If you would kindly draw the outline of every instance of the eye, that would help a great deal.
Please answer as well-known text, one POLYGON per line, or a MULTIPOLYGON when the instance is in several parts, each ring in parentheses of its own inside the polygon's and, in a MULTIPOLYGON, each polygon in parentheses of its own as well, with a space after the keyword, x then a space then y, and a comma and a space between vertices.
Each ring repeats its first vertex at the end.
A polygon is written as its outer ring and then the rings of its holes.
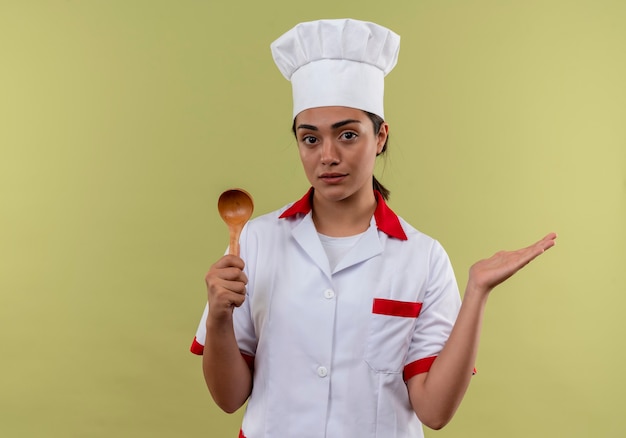
POLYGON ((349 131, 347 131, 343 133, 342 132, 341 137, 345 140, 353 140, 357 138, 358 136, 355 132, 349 131))
POLYGON ((306 136, 302 137, 301 142, 305 144, 306 145, 313 145, 317 143, 317 138, 311 135, 304 135, 306 136))

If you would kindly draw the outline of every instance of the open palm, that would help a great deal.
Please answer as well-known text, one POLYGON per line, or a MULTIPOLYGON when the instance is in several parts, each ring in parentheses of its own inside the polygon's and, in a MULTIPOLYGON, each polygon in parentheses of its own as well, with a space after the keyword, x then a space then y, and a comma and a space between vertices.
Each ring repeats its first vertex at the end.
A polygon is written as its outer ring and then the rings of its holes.
POLYGON ((542 239, 535 243, 527 247, 513 251, 500 251, 489 258, 478 261, 470 268, 469 277, 469 283, 481 290, 488 292, 512 276, 518 271, 529 263, 548 249, 555 245, 556 233, 550 233, 542 239))

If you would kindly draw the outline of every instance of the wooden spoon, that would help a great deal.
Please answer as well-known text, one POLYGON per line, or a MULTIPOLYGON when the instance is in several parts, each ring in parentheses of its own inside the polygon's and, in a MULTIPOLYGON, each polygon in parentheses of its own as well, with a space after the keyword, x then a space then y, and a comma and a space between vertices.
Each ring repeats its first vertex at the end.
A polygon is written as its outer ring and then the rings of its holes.
POLYGON ((230 235, 229 254, 239 256, 240 252, 239 243, 239 237, 244 226, 251 216, 254 208, 252 197, 249 193, 242 189, 232 189, 226 191, 221 194, 218 200, 218 209, 220 215, 228 227, 230 235))

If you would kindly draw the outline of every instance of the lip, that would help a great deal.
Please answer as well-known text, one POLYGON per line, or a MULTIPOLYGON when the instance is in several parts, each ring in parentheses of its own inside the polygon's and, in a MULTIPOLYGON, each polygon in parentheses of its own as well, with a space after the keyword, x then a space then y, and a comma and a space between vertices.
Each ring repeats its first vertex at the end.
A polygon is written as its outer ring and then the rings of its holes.
POLYGON ((320 174, 318 178, 326 183, 331 184, 337 184, 344 180, 347 175, 348 174, 338 173, 322 173, 324 174, 320 174))

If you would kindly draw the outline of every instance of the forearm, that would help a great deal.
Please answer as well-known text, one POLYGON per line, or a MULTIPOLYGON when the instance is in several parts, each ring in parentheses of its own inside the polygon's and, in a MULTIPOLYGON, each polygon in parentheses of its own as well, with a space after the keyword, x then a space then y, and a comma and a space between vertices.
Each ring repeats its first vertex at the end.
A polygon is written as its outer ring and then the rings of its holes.
POLYGON ((240 408, 245 402, 250 394, 252 386, 252 373, 242 356, 236 341, 232 324, 232 320, 228 323, 215 323, 208 319, 207 324, 207 332, 203 356, 203 373, 208 388, 216 404, 226 412, 231 413, 240 408))
POLYGON ((428 372, 414 376, 408 383, 409 395, 414 410, 423 423, 430 427, 441 428, 450 420, 461 402, 469 384, 471 373, 476 359, 484 311, 489 293, 497 286, 509 278, 530 262, 550 248, 555 245, 556 233, 550 233, 543 238, 530 246, 514 251, 499 251, 490 258, 478 261, 470 269, 468 284, 460 311, 448 341, 428 372))
POLYGON ((449 422, 463 399, 469 385, 476 360, 484 311, 488 294, 468 285, 460 311, 455 324, 447 342, 427 374, 414 376, 408 383, 409 392, 412 405, 416 413, 422 422, 431 428, 439 429, 449 422))

